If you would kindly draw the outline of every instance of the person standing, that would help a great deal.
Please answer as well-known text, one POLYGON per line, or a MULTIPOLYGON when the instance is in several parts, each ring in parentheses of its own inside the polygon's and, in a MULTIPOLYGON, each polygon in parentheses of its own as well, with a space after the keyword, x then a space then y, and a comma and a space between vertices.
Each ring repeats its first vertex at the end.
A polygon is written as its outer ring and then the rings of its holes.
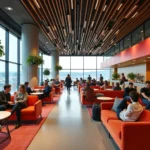
POLYGON ((10 100, 11 98, 9 97, 11 97, 10 93, 11 89, 11 85, 7 84, 5 85, 4 86, 4 90, 0 92, 0 111, 4 111, 9 108, 12 108, 13 107, 12 103, 13 104, 10 100))
POLYGON ((68 74, 65 80, 67 88, 68 93, 70 94, 70 89, 72 81, 70 75, 68 74))
POLYGON ((146 105, 146 109, 149 110, 150 110, 150 81, 146 81, 146 86, 142 88, 141 89, 140 94, 141 92, 141 97, 143 104, 144 104, 146 105))
POLYGON ((100 76, 100 82, 103 82, 103 77, 101 73, 100 76))
POLYGON ((27 94, 25 85, 21 84, 19 87, 19 90, 16 94, 14 98, 15 105, 14 106, 12 109, 11 114, 15 114, 13 113, 16 112, 17 120, 17 122, 15 128, 16 129, 20 127, 21 123, 20 124, 21 118, 21 109, 28 107, 27 106, 27 102, 28 92, 27 94))
POLYGON ((88 77, 88 81, 92 81, 90 80, 92 79, 90 75, 88 77))

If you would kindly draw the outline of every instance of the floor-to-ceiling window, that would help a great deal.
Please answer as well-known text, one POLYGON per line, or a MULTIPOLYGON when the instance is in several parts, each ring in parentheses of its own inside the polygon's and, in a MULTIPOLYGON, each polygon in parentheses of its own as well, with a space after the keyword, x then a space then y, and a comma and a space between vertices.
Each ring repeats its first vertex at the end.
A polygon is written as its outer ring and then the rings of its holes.
POLYGON ((17 91, 18 87, 18 86, 20 83, 20 73, 21 69, 20 65, 20 39, 16 35, 12 33, 4 27, 0 26, 0 37, 1 43, 4 48, 5 55, 1 57, 0 58, 0 90, 2 90, 5 83, 6 84, 10 84, 12 85, 11 90, 12 88, 11 93, 17 91))
MULTIPOLYGON (((0 90, 2 90, 5 83, 5 55, 1 57, 0 58, 0 90)), ((5 51, 5 44, 6 40, 5 42, 6 36, 6 32, 4 28, 0 27, 0 38, 1 44, 2 44, 4 48, 4 53, 5 51)))
MULTIPOLYGON (((72 81, 75 81, 77 77, 79 80, 80 78, 87 79, 89 75, 93 78, 99 80, 99 77, 101 73, 104 77, 104 80, 109 80, 110 78, 110 69, 101 69, 101 68, 100 64, 104 61, 104 57, 102 56, 60 56, 59 59, 59 63, 62 67, 63 68, 60 72, 59 70, 59 76, 60 80, 65 80, 66 76, 69 74, 71 75, 72 81)), ((47 65, 45 64, 43 65, 43 69, 45 68, 49 68, 51 71, 50 64, 51 56, 46 55, 44 56, 43 54, 44 61, 48 62, 47 63, 47 65)), ((40 71, 39 69, 40 72, 42 68, 39 67, 40 71)), ((44 82, 44 79, 43 80, 44 82)))

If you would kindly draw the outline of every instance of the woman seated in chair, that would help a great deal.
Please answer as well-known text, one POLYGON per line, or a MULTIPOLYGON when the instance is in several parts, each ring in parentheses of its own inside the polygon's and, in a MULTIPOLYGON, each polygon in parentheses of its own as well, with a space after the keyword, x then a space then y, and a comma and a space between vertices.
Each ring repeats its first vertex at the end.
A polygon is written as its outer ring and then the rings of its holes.
POLYGON ((116 86, 114 86, 113 90, 121 90, 121 89, 120 85, 117 81, 116 86))
POLYGON ((19 87, 19 90, 16 94, 14 100, 15 103, 13 108, 12 109, 11 113, 12 115, 15 111, 16 113, 17 119, 17 123, 15 127, 15 129, 19 128, 21 124, 20 122, 21 120, 21 109, 28 107, 27 106, 27 98, 28 94, 27 94, 25 85, 21 84, 19 87))

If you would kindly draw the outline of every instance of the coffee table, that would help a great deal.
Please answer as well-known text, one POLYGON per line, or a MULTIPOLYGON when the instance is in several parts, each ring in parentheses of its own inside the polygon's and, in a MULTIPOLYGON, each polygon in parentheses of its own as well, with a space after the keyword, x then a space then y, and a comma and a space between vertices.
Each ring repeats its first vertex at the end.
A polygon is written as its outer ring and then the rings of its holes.
POLYGON ((33 92, 35 93, 31 93, 31 95, 42 95, 44 93, 42 92, 33 92))
POLYGON ((11 137, 8 126, 8 118, 10 117, 11 113, 6 111, 0 111, 0 126, 1 124, 0 134, 4 134, 8 136, 1 141, 0 142, 1 143, 3 142, 8 138, 12 139, 11 138, 11 137), (3 127, 6 127, 7 132, 3 132, 1 131, 3 127))
POLYGON ((94 89, 94 91, 98 91, 100 89, 94 89))
POLYGON ((102 100, 107 101, 108 100, 112 100, 114 98, 108 97, 97 97, 98 100, 102 100))
POLYGON ((112 91, 114 89, 106 89, 104 90, 112 91))

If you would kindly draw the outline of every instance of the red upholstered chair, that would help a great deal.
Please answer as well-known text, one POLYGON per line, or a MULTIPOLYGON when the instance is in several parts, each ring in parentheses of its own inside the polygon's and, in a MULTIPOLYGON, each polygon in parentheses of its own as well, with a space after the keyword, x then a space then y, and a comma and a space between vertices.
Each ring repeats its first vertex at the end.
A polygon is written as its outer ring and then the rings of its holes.
POLYGON ((44 86, 35 86, 34 89, 44 89, 44 86))
POLYGON ((49 95, 49 97, 46 97, 42 99, 43 103, 52 103, 53 102, 54 92, 55 91, 51 91, 49 95))
MULTIPOLYGON (((28 95, 27 103, 27 107, 21 110, 21 120, 31 120, 36 121, 39 117, 40 115, 42 118, 42 104, 41 100, 38 99, 38 96, 36 96, 28 95)), ((16 120, 16 115, 15 114, 13 115, 8 119, 11 120, 16 120)), ((14 99, 14 96, 11 96, 11 100, 13 103, 14 99)), ((9 109, 8 111, 10 111, 9 109)))
POLYGON ((60 85, 58 86, 54 86, 55 90, 55 92, 56 94, 61 92, 61 88, 60 85))

